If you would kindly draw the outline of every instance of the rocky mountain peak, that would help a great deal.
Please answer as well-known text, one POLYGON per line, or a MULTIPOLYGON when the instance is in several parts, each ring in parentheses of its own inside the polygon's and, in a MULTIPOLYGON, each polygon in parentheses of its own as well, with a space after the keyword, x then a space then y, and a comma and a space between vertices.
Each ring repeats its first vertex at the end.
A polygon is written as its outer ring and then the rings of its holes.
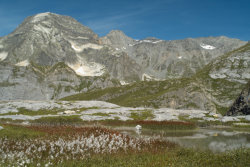
POLYGON ((25 65, 32 61, 40 65, 53 65, 59 62, 64 62, 68 64, 74 64, 78 62, 77 54, 82 51, 87 47, 98 47, 99 39, 97 35, 89 28, 83 25, 73 18, 69 16, 65 16, 47 12, 46 13, 42 13, 26 18, 18 27, 14 32, 9 35, 4 37, 1 41, 1 45, 0 52, 4 53, 4 61, 8 62, 12 64, 24 64, 20 62, 26 62, 25 65))
POLYGON ((24 21, 12 34, 13 35, 27 33, 35 33, 39 32, 45 34, 50 34, 55 35, 55 33, 62 33, 73 36, 85 36, 89 38, 97 39, 98 36, 89 28, 83 25, 73 18, 69 16, 65 16, 56 14, 54 13, 47 12, 45 13, 40 13, 33 16, 27 17, 24 21))
POLYGON ((111 45, 116 48, 124 47, 129 45, 130 44, 136 43, 134 42, 136 41, 126 35, 122 31, 118 30, 112 30, 111 32, 104 37, 101 38, 102 43, 107 45, 111 45))

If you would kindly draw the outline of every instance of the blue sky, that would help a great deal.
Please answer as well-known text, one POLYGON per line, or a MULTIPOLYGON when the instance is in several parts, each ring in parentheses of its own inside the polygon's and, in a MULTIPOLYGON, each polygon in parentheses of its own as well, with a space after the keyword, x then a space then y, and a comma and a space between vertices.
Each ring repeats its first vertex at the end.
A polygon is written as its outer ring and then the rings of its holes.
POLYGON ((161 0, 68 0, 43 0, 39 1, 31 0, 0 0, 0 36, 6 35, 13 31, 27 16, 33 15, 44 12, 51 12, 59 14, 71 16, 83 24, 89 27, 100 36, 106 35, 110 30, 117 29, 124 31, 129 36, 135 39, 142 39, 148 37, 154 37, 166 40, 182 39, 190 37, 197 37, 218 36, 222 35, 247 41, 250 40, 250 0, 161 0))

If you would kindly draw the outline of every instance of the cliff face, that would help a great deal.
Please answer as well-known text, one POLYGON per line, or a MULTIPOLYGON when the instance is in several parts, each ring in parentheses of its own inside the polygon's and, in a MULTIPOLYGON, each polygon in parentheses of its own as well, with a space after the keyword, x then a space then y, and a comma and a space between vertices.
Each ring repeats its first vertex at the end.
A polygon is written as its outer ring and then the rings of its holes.
POLYGON ((249 81, 245 88, 243 90, 240 94, 238 98, 236 99, 234 103, 231 107, 229 111, 228 110, 227 115, 250 115, 250 81, 249 81))

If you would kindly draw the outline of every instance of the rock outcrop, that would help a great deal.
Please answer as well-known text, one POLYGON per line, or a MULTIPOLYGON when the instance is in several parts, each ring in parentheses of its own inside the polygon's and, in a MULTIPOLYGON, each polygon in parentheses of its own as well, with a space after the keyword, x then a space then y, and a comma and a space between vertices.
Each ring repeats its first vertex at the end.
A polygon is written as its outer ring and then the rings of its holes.
POLYGON ((229 111, 228 110, 227 115, 231 116, 231 115, 235 116, 236 115, 250 115, 250 81, 249 81, 245 88, 243 90, 240 94, 238 98, 236 99, 234 103, 231 107, 229 111))

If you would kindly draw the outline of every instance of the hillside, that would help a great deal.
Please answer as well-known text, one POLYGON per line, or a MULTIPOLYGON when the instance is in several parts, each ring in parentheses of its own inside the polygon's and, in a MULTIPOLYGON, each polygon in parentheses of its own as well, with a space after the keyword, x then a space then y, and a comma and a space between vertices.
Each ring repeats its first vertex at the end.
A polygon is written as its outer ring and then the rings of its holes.
POLYGON ((130 84, 129 85, 117 88, 112 88, 79 94, 64 98, 64 100, 86 100, 95 99, 102 100, 125 106, 137 106, 163 107, 180 108, 191 109, 191 108, 208 110, 225 114, 229 107, 233 102, 241 91, 244 86, 250 78, 249 76, 250 68, 250 45, 249 43, 242 47, 219 57, 207 65, 195 75, 189 78, 173 79, 162 81, 158 81, 138 82, 130 84))

